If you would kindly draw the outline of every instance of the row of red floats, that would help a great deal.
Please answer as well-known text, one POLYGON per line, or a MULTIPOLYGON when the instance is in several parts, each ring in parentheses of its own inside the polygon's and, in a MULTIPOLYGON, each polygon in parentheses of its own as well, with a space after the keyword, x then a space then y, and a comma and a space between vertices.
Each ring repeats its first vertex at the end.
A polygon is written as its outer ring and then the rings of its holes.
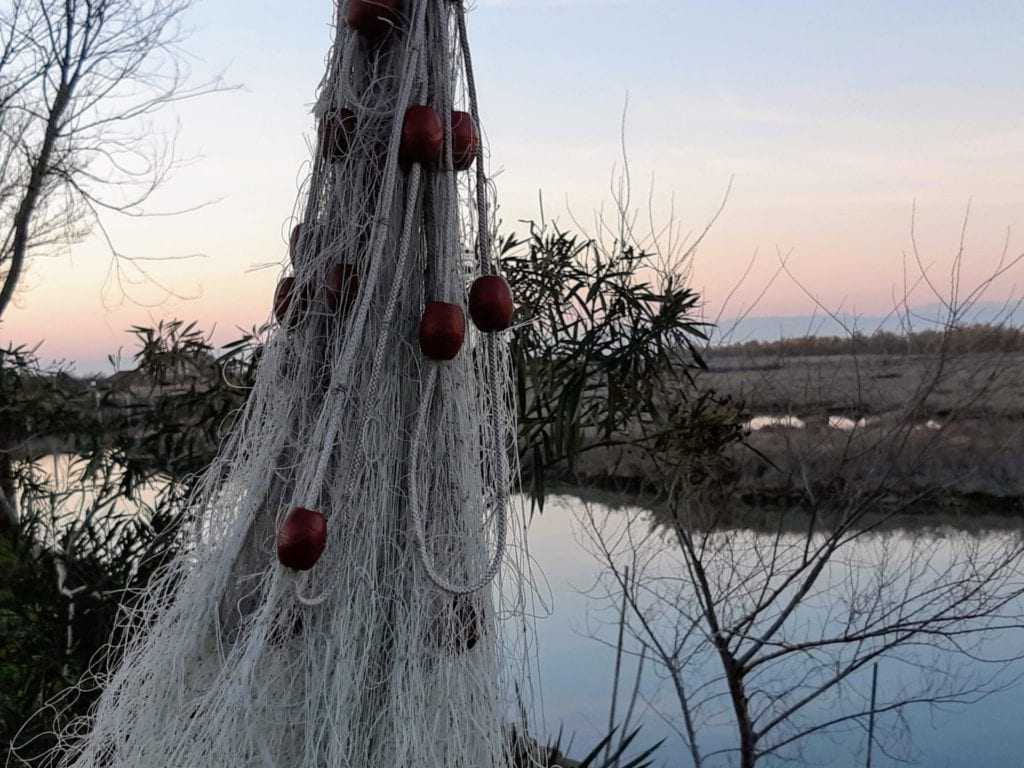
MULTIPOLYGON (((454 360, 464 344, 466 326, 465 316, 461 304, 433 301, 427 303, 420 320, 418 336, 421 352, 429 359, 440 362, 454 360)), ((493 333, 509 329, 514 313, 514 303, 509 284, 500 276, 487 275, 476 278, 469 291, 469 314, 474 324, 482 333, 493 333)), ((336 264, 328 271, 324 283, 324 301, 330 313, 347 312, 354 303, 359 289, 359 277, 350 264, 336 264)), ((274 299, 274 312, 279 322, 293 324, 307 309, 313 298, 308 290, 296 297, 295 277, 285 277, 278 284, 274 299), (298 304, 293 310, 292 302, 298 304)))
MULTIPOLYGON (((429 168, 437 168, 444 142, 444 130, 436 111, 426 105, 410 106, 405 114, 399 155, 403 168, 419 163, 429 168)), ((432 360, 445 361, 453 359, 462 347, 465 335, 465 318, 460 305, 443 302, 428 302, 421 320, 419 336, 422 353, 432 360)), ((507 283, 500 276, 482 276, 475 281, 469 293, 469 311, 474 324, 483 332, 495 332, 507 329, 510 325, 514 309, 512 295, 507 283)), ((326 274, 323 287, 326 306, 331 313, 351 307, 359 291, 359 277, 352 265, 336 264, 326 274)), ((480 141, 472 117, 464 112, 453 112, 451 116, 453 163, 456 170, 468 170, 477 155, 480 141)), ((274 315, 279 322, 296 322, 316 298, 309 288, 296 299, 296 278, 284 277, 278 285, 274 297, 274 315)), ((336 158, 347 151, 355 125, 355 116, 348 109, 330 119, 325 129, 324 150, 329 157, 336 158)), ((293 263, 304 235, 301 223, 291 232, 290 247, 293 263)))
MULTIPOLYGON (((323 553, 327 537, 326 520, 321 513, 298 506, 290 512, 278 532, 277 547, 279 561, 288 568, 303 571, 313 568, 323 553)), ((428 358, 440 362, 452 360, 459 353, 464 342, 466 326, 464 313, 460 305, 446 302, 428 302, 420 319, 418 338, 421 351, 428 358)), ((493 275, 479 277, 473 283, 469 293, 470 316, 479 330, 488 333, 504 330, 510 327, 514 308, 511 292, 507 283, 502 277, 493 275)), ((343 277, 329 277, 328 296, 341 297, 343 277)), ((349 306, 351 297, 343 301, 339 298, 333 299, 333 306, 349 306)), ((357 277, 353 274, 349 276, 349 286, 358 285, 357 277)), ((338 276, 337 266, 329 275, 338 276)))
MULTIPOLYGON (((443 168, 442 155, 444 144, 444 127, 440 116, 432 107, 424 105, 412 105, 406 111, 403 122, 399 156, 400 165, 407 172, 415 162, 434 170, 443 168)), ((357 128, 357 116, 351 109, 343 108, 327 114, 320 123, 319 141, 324 157, 331 162, 338 162, 347 155, 357 128)), ((480 138, 472 116, 465 111, 452 111, 449 118, 449 126, 452 139, 452 169, 456 171, 469 170, 478 154, 480 138)))
MULTIPOLYGON (((323 554, 327 538, 327 520, 320 512, 297 506, 291 510, 278 531, 277 554, 282 566, 302 572, 312 569, 323 554)), ((405 112, 398 158, 401 166, 407 172, 415 162, 431 170, 442 170, 442 154, 444 147, 444 126, 436 111, 427 105, 412 105, 405 112)), ((426 358, 441 362, 455 359, 464 344, 466 328, 465 314, 460 304, 432 301, 426 304, 420 321, 418 334, 420 349, 426 358)), ((506 281, 498 275, 485 275, 476 279, 470 288, 468 302, 470 318, 482 333, 502 332, 511 326, 514 309, 512 293, 506 281)), ((401 0, 349 0, 346 23, 372 43, 378 43, 394 29, 399 17, 401 0)), ((357 127, 357 115, 349 109, 342 109, 325 117, 320 126, 320 144, 325 158, 333 163, 342 160, 350 149, 357 127)), ((351 264, 335 264, 323 278, 323 301, 330 313, 346 312, 354 304, 359 292, 359 275, 351 264)), ((479 152, 480 139, 473 117, 465 112, 453 111, 450 116, 453 171, 464 171, 471 167, 479 152)), ((284 277, 278 285, 274 297, 274 314, 279 322, 294 324, 317 298, 314 289, 308 288, 297 298, 295 277, 284 277)), ((462 604, 457 600, 460 623, 464 624, 463 648, 472 648, 477 642, 480 622, 471 603, 462 604)), ((304 229, 300 223, 291 233, 290 248, 293 263, 301 245, 304 229)))

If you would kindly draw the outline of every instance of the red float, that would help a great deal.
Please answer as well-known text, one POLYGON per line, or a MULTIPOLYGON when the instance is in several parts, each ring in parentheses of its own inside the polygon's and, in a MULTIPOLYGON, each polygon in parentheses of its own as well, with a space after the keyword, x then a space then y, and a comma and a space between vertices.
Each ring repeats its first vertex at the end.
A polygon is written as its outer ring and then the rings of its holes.
POLYGON ((471 167, 478 154, 480 143, 479 134, 472 117, 468 112, 454 111, 451 115, 451 126, 453 150, 453 166, 456 171, 466 170, 471 167))
POLYGON ((298 506, 290 512, 278 532, 277 541, 277 552, 279 561, 286 567, 304 572, 313 568, 322 555, 326 545, 327 521, 321 513, 298 506))
POLYGON ((400 163, 407 167, 417 162, 429 167, 435 166, 440 157, 444 142, 444 130, 440 118, 430 106, 416 105, 408 108, 404 117, 400 150, 400 163))
POLYGON ((375 40, 381 38, 393 29, 398 18, 401 4, 401 0, 349 0, 348 11, 346 19, 348 26, 365 36, 375 40))
POLYGON ((303 225, 300 223, 295 226, 291 233, 289 241, 289 253, 292 264, 294 265, 299 252, 299 248, 301 244, 303 225))
POLYGON ((512 292, 507 282, 500 276, 488 275, 477 278, 472 285, 469 294, 469 310, 471 318, 478 329, 484 332, 495 332, 505 330, 511 326, 514 309, 512 292))
POLYGON ((456 304, 441 302, 431 302, 426 305, 419 327, 419 341, 421 350, 425 356, 433 360, 446 361, 453 359, 461 349, 465 335, 465 318, 462 308, 456 304))
POLYGON ((276 288, 273 303, 273 309, 276 320, 283 323, 287 315, 291 302, 292 296, 294 292, 295 281, 295 277, 286 277, 281 279, 276 288))
POLYGON ((351 109, 343 108, 334 112, 325 115, 321 122, 320 131, 321 146, 325 157, 332 163, 343 159, 350 147, 352 139, 355 135, 357 123, 355 114, 351 109))
POLYGON ((326 278, 326 288, 327 304, 330 311, 334 312, 341 308, 347 311, 354 305, 358 295, 359 287, 359 277, 354 265, 342 263, 333 266, 329 271, 326 278))

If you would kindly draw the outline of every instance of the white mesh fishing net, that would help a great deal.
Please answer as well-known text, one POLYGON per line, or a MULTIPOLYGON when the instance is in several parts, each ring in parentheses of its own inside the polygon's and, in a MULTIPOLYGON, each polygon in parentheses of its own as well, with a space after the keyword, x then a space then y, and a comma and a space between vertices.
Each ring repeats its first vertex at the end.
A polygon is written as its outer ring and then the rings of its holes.
POLYGON ((481 333, 468 324, 466 342, 451 361, 429 359, 422 350, 453 344, 452 309, 440 314, 441 336, 418 339, 422 317, 430 301, 467 306, 467 286, 477 275, 497 273, 490 251, 494 238, 482 149, 460 142, 448 116, 465 109, 479 126, 462 2, 450 0, 349 0, 339 6, 336 38, 315 110, 319 136, 301 219, 292 242, 292 278, 284 280, 275 304, 281 323, 266 345, 252 395, 193 500, 197 521, 187 551, 156 582, 141 607, 128 618, 133 639, 108 677, 93 716, 61 737, 62 765, 83 768, 179 768, 261 766, 268 768, 501 766, 511 758, 506 725, 515 714, 509 698, 512 691, 528 697, 528 585, 524 511, 511 503, 515 431, 506 333, 481 333), (405 118, 410 106, 430 106, 445 131, 440 161, 410 162, 425 134, 405 118), (283 544, 308 570, 289 569, 278 561, 278 535, 283 525, 292 540, 283 544), (316 525, 326 522, 325 549, 317 560, 316 525))

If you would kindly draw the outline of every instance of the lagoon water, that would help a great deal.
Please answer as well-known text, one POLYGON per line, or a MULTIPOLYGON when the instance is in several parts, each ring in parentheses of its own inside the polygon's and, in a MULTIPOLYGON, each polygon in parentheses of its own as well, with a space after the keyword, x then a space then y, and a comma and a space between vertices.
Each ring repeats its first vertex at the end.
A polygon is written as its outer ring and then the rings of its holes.
MULTIPOLYGON (((543 512, 531 517, 529 545, 542 615, 536 622, 536 653, 542 696, 531 732, 539 738, 555 739, 561 729, 563 750, 573 757, 582 757, 607 732, 615 656, 615 611, 591 589, 605 569, 589 551, 586 520, 597 520, 616 526, 631 518, 634 525, 650 529, 650 513, 620 505, 620 500, 598 496, 590 502, 571 495, 549 496, 543 512)), ((911 710, 907 719, 912 743, 902 745, 901 757, 908 753, 928 768, 980 768, 1024 765, 1024 685, 1011 678, 1024 672, 1021 662, 1002 681, 1010 687, 973 704, 911 710)), ((693 764, 679 735, 680 715, 667 683, 647 664, 632 724, 643 726, 635 744, 642 748, 666 740, 655 756, 655 766, 685 767, 693 764)), ((920 536, 934 544, 939 559, 964 536, 985 545, 1022 532, 1006 519, 980 523, 967 531, 921 517, 911 527, 886 531, 885 545, 900 547, 920 536)), ((805 764, 837 766, 863 766, 867 724, 858 723, 830 739, 809 740, 801 757, 805 764)), ((700 728, 702 750, 705 754, 730 747, 736 738, 727 714, 700 728)), ((1000 633, 986 650, 990 655, 1009 657, 1024 654, 1024 630, 1000 633)), ((627 656, 623 659, 619 721, 629 698, 636 672, 635 658, 627 656)), ((807 622, 822 621, 830 606, 819 604, 803 616, 807 622)), ((737 763, 733 754, 707 761, 706 766, 730 766, 737 763)), ((882 661, 880 679, 907 674, 882 661)), ((902 764, 875 749, 874 766, 902 764)), ((68 457, 58 458, 51 471, 60 477, 68 472, 68 457)), ((876 547, 881 539, 874 537, 855 545, 864 548, 876 547)), ((878 730, 892 729, 891 718, 879 717, 878 730)), ((768 534, 747 530, 738 533, 751 539, 768 534)), ((975 665, 974 673, 991 674, 990 666, 975 665)), ((764 765, 794 765, 770 758, 764 765)), ((72 510, 83 500, 71 497, 69 506, 72 510)), ((710 658, 705 668, 711 675, 715 668, 710 658)))
MULTIPOLYGON (((550 615, 538 621, 538 647, 543 696, 543 720, 549 737, 564 729, 563 743, 574 737, 570 757, 581 757, 607 732, 617 632, 606 603, 587 593, 603 569, 586 544, 586 503, 572 496, 550 497, 542 515, 535 516, 530 527, 530 548, 542 586, 550 591, 550 615)), ((935 768, 979 768, 985 766, 1016 766, 1024 764, 1024 684, 1011 684, 1009 688, 970 705, 949 705, 940 710, 921 708, 909 710, 910 745, 903 743, 901 755, 910 754, 919 764, 935 768)), ((689 766, 693 763, 678 733, 682 719, 666 682, 655 678, 650 667, 642 682, 634 725, 643 725, 636 743, 645 746, 665 738, 654 765, 689 766)), ((864 766, 867 723, 857 723, 830 739, 816 738, 808 742, 801 758, 806 764, 864 766)), ((1001 537, 1019 535, 1007 528, 966 532, 936 526, 934 531, 892 531, 886 534, 888 546, 923 535, 934 539, 939 556, 962 535, 994 543, 1001 537)), ((736 743, 727 716, 701 729, 702 747, 705 754, 736 743)), ((1024 630, 1002 633, 986 648, 989 654, 1008 656, 1024 654, 1024 630)), ((635 660, 624 659, 619 715, 625 708, 636 670, 635 660)), ((597 520, 607 517, 614 524, 624 511, 592 502, 589 511, 597 520)), ((881 662, 880 680, 899 673, 906 680, 905 664, 881 662)), ((902 764, 875 749, 874 766, 902 764)), ((734 755, 723 755, 707 765, 728 766, 738 764, 734 755)), ((975 664, 968 672, 992 674, 992 666, 975 664)), ((891 729, 892 717, 879 716, 878 730, 891 729)), ((769 758, 765 765, 793 765, 769 758)), ((1024 663, 1010 671, 1010 675, 1024 672, 1024 663)), ((1000 682, 1013 683, 1011 677, 1003 677, 1000 682)), ((870 540, 856 546, 872 547, 870 540)))

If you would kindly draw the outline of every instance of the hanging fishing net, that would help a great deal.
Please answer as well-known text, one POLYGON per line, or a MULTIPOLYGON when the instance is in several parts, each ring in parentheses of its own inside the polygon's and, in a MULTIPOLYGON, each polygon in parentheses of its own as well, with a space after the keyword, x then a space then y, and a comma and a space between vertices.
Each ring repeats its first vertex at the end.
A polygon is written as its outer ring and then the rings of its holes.
POLYGON ((463 4, 452 0, 348 0, 337 8, 336 36, 314 110, 317 127, 311 170, 290 242, 290 264, 273 297, 274 321, 249 398, 192 501, 195 522, 183 554, 157 579, 140 605, 126 618, 129 642, 102 680, 104 691, 90 718, 61 735, 60 765, 82 768, 329 768, 501 766, 510 761, 509 724, 528 693, 527 579, 523 514, 510 500, 516 474, 514 414, 507 343, 513 303, 491 249, 495 238, 463 4))

